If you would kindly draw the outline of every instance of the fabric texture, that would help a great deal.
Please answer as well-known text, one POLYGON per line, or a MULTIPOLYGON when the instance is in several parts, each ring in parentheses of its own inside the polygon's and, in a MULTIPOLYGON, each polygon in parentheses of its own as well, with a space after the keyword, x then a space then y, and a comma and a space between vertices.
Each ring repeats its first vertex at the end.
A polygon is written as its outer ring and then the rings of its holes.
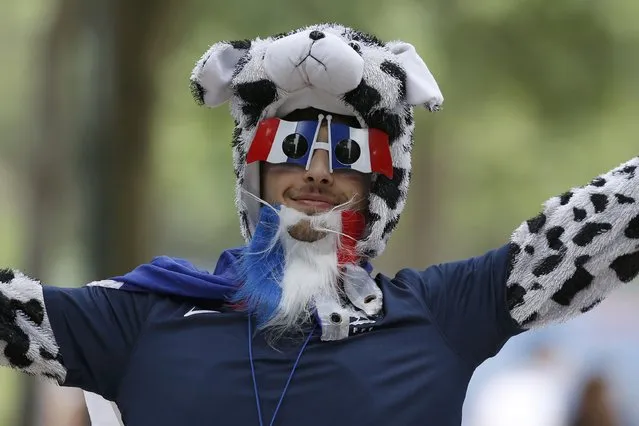
MULTIPOLYGON (((384 295, 384 308, 382 314, 370 319, 348 318, 348 339, 324 342, 318 332, 311 340, 301 359, 277 418, 277 423, 283 425, 421 424, 424 419, 441 426, 459 426, 467 386, 476 366, 499 350, 509 337, 520 331, 509 316, 504 295, 508 245, 475 258, 421 269, 405 269, 392 276, 376 275, 375 279, 384 295), (416 394, 420 393, 420 403, 407 404, 416 394)), ((220 303, 95 286, 69 289, 44 286, 45 306, 69 373, 64 384, 88 390, 117 403, 127 426, 201 424, 204 418, 221 425, 247 425, 258 424, 248 356, 247 316, 220 303)), ((260 333, 252 335, 256 372, 264 416, 269 419, 276 406, 303 339, 284 341, 273 348, 260 333)), ((220 275, 232 275, 231 268, 215 268, 220 275)))

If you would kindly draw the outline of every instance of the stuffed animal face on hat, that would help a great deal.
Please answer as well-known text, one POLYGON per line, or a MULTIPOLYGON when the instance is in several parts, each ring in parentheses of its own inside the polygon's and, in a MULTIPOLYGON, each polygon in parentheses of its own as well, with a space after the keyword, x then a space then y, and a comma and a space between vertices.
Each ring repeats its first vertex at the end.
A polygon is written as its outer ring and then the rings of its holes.
MULTIPOLYGON (((383 152, 391 152, 383 168, 369 155, 357 165, 363 173, 371 173, 371 185, 366 214, 367 223, 363 238, 357 243, 357 251, 363 258, 373 258, 381 253, 398 222, 406 201, 410 178, 414 123, 413 106, 422 106, 431 111, 437 111, 443 102, 443 97, 433 76, 412 45, 401 41, 383 42, 372 36, 338 24, 320 24, 265 38, 215 43, 198 61, 190 78, 193 94, 198 102, 207 106, 216 107, 228 101, 235 124, 233 139, 234 170, 237 178, 236 199, 243 237, 250 242, 259 217, 260 203, 251 194, 260 197, 259 161, 246 161, 257 133, 267 126, 277 125, 275 118, 282 118, 296 110, 314 108, 331 113, 355 117, 360 124, 360 142, 368 155, 372 143, 389 145, 383 152)), ((323 147, 334 155, 338 141, 323 147)), ((317 140, 308 140, 311 154, 317 140)))

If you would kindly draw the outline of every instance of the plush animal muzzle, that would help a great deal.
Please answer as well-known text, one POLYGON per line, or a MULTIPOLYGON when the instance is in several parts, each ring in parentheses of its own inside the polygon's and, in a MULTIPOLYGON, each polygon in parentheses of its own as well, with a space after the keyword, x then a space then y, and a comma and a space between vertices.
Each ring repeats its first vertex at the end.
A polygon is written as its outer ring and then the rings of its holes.
POLYGON ((436 82, 426 65, 412 45, 401 41, 383 42, 372 36, 338 24, 321 24, 295 30, 283 35, 214 44, 197 63, 191 76, 192 90, 197 101, 213 108, 228 101, 236 125, 233 134, 234 169, 237 178, 236 199, 243 237, 250 242, 259 218, 260 206, 259 161, 246 162, 261 121, 274 117, 281 118, 298 109, 314 108, 332 113, 356 117, 363 129, 377 129, 387 135, 392 163, 384 173, 374 173, 368 203, 366 230, 356 248, 361 257, 373 258, 382 252, 390 235, 397 225, 405 204, 410 180, 414 125, 413 107, 422 106, 431 111, 439 110, 443 98, 436 82))
POLYGON ((321 90, 333 96, 338 97, 356 88, 362 80, 364 69, 364 61, 360 55, 339 36, 321 31, 314 30, 309 32, 302 32, 290 35, 274 41, 266 50, 264 58, 264 69, 269 78, 282 90, 291 93, 310 87, 321 90))

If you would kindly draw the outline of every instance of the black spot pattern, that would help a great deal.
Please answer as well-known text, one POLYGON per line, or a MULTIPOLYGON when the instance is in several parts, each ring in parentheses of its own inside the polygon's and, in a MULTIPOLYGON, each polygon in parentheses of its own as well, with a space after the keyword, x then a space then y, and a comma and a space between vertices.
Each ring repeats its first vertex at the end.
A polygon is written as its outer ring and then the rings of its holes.
POLYGON ((380 129, 388 134, 389 138, 389 144, 392 146, 396 140, 402 136, 404 129, 401 123, 401 119, 398 115, 393 113, 386 109, 379 109, 364 117, 365 120, 368 127, 380 129))
POLYGON ((245 166, 247 152, 243 150, 240 151, 238 151, 238 161, 239 167, 240 167, 244 168, 245 166))
POLYGON ((615 196, 619 204, 631 204, 635 203, 635 199, 624 195, 622 194, 616 193, 615 196))
POLYGON ((545 224, 547 219, 546 215, 542 212, 537 216, 527 221, 529 232, 535 234, 539 232, 543 227, 545 224))
POLYGON ((553 294, 552 300, 563 306, 569 306, 576 295, 590 286, 594 280, 594 276, 581 266, 578 266, 572 276, 566 280, 558 291, 553 294))
POLYGON ((15 309, 22 311, 28 318, 32 322, 37 326, 41 326, 44 319, 44 310, 43 306, 41 302, 35 299, 32 299, 24 303, 13 300, 15 309))
POLYGON ((60 353, 56 354, 54 354, 42 347, 39 348, 39 353, 42 358, 46 360, 55 360, 61 363, 62 363, 62 358, 60 353))
POLYGON ((595 209, 595 213, 600 213, 604 212, 607 207, 608 203, 608 197, 604 194, 593 194, 589 197, 595 209))
POLYGON ((196 103, 201 106, 204 104, 204 97, 206 93, 205 89, 199 83, 195 81, 191 81, 190 84, 190 90, 193 97, 196 103))
POLYGON ((246 52, 248 53, 246 54, 239 59, 237 63, 233 72, 232 79, 234 79, 244 68, 249 61, 250 61, 251 57, 250 53, 246 52))
POLYGON ((561 226, 557 226, 550 229, 546 232, 546 236, 549 248, 556 250, 560 250, 564 245, 560 238, 564 232, 564 228, 560 227, 561 226))
POLYGON ((517 261, 518 257, 521 252, 521 247, 517 244, 513 242, 509 242, 509 246, 507 264, 507 269, 506 273, 507 277, 510 276, 514 268, 514 266, 517 261))
POLYGON ((377 251, 376 250, 372 248, 367 248, 369 249, 364 250, 363 255, 365 257, 371 258, 376 257, 377 253, 377 251))
POLYGON ((597 299, 597 300, 586 306, 581 308, 580 311, 581 313, 585 313, 590 311, 594 308, 601 303, 602 300, 601 299, 597 299))
POLYGON ((531 285, 531 290, 536 290, 534 291, 542 290, 545 288, 538 282, 534 282, 532 286, 531 285))
POLYGON ((580 255, 582 256, 578 256, 575 260, 575 266, 579 267, 583 267, 591 258, 591 256, 589 255, 580 255))
POLYGON ((581 229, 573 238, 573 242, 578 246, 583 247, 589 244, 593 241, 596 236, 606 233, 612 229, 612 225, 608 223, 587 222, 581 229))
POLYGON ((614 270, 619 280, 624 283, 627 283, 631 281, 636 278, 639 273, 639 251, 636 252, 620 256, 611 263, 610 268, 614 270))
POLYGON ((399 222, 400 217, 398 215, 397 217, 389 221, 388 222, 384 228, 382 235, 382 239, 384 239, 395 229, 399 222))
POLYGON ((410 108, 406 107, 405 108, 404 121, 407 127, 413 125, 414 121, 413 111, 408 109, 410 108))
POLYGON ((27 334, 16 323, 18 310, 26 315, 34 324, 39 325, 42 323, 44 316, 44 309, 41 303, 34 299, 24 303, 14 299, 10 299, 0 292, 0 340, 6 343, 4 354, 12 367, 21 368, 29 367, 34 361, 28 357, 27 352, 29 348, 30 340, 27 334))
POLYGON ((343 95, 343 101, 352 106, 358 113, 364 117, 368 116, 372 111, 381 101, 381 95, 377 90, 370 86, 362 79, 358 87, 343 95))
POLYGON ((572 191, 571 193, 570 191, 565 193, 560 196, 560 203, 561 205, 565 205, 568 204, 568 203, 573 196, 574 195, 572 191))
POLYGON ((370 34, 363 32, 355 30, 348 30, 345 34, 345 38, 350 38, 351 40, 365 43, 370 45, 374 45, 379 47, 383 47, 384 43, 376 37, 370 34))
POLYGON ((277 89, 275 84, 271 81, 267 79, 263 79, 255 82, 244 83, 238 84, 235 88, 236 93, 244 103, 242 110, 243 114, 247 116, 248 120, 247 125, 252 127, 257 124, 265 108, 276 100, 277 96, 277 89))
POLYGON ((241 138, 242 132, 242 128, 240 127, 236 124, 236 126, 233 131, 231 144, 233 148, 235 148, 239 147, 242 141, 241 138))
POLYGON ((533 270, 533 274, 537 277, 543 276, 548 274, 555 270, 564 258, 565 256, 565 250, 563 253, 548 256, 541 261, 533 270))
POLYGON ((390 209, 395 209, 400 199, 402 199, 403 195, 399 187, 404 178, 405 170, 400 168, 394 167, 393 170, 393 180, 389 179, 384 175, 379 175, 376 181, 371 189, 371 193, 375 194, 383 198, 390 209))
POLYGON ((386 60, 379 66, 382 71, 398 80, 400 83, 400 99, 405 101, 406 95, 406 72, 397 64, 391 61, 386 60))
POLYGON ((581 222, 585 219, 587 215, 587 210, 575 207, 573 209, 574 220, 577 222, 581 222))
POLYGON ((379 214, 372 212, 369 211, 367 215, 367 223, 371 225, 371 226, 375 223, 381 220, 381 216, 379 214))
POLYGON ((10 269, 0 269, 0 282, 6 283, 10 283, 15 277, 15 276, 14 272, 10 269))
POLYGON ((526 245, 524 249, 527 254, 532 255, 535 253, 535 250, 533 246, 531 245, 526 245))
POLYGON ((515 282, 507 287, 506 296, 509 311, 513 309, 524 304, 524 297, 527 292, 522 286, 516 283, 515 282))
POLYGON ((602 177, 598 177, 594 179, 593 179, 590 184, 593 186, 598 187, 603 187, 608 182, 602 177))
POLYGON ((630 180, 635 178, 635 173, 637 166, 628 165, 620 169, 616 170, 613 174, 617 175, 622 174, 628 175, 626 179, 630 180))
POLYGON ((538 312, 534 312, 531 314, 525 319, 521 322, 520 326, 523 327, 524 327, 533 322, 539 317, 539 313, 538 312))
POLYGON ((624 234, 627 238, 634 239, 638 239, 639 237, 639 215, 638 215, 633 218, 630 221, 627 228, 625 229, 624 234))
POLYGON ((240 40, 230 41, 229 44, 234 48, 240 50, 247 50, 251 48, 252 44, 251 40, 247 39, 243 39, 245 40, 240 40))

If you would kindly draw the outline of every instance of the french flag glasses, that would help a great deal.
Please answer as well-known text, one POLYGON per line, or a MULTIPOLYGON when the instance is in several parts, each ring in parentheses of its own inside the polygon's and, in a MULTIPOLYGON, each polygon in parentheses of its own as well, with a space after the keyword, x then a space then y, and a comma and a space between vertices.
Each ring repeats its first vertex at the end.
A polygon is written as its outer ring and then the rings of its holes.
POLYGON ((321 142, 317 141, 319 130, 324 117, 320 115, 318 121, 287 121, 277 118, 270 118, 260 122, 246 158, 247 164, 257 161, 264 161, 275 164, 287 163, 302 166, 308 170, 315 149, 323 149, 328 152, 330 172, 339 169, 355 170, 364 173, 380 173, 392 179, 393 171, 388 134, 378 129, 362 129, 354 128, 342 123, 333 123, 330 115, 326 116, 329 130, 328 135, 328 142, 321 142))

